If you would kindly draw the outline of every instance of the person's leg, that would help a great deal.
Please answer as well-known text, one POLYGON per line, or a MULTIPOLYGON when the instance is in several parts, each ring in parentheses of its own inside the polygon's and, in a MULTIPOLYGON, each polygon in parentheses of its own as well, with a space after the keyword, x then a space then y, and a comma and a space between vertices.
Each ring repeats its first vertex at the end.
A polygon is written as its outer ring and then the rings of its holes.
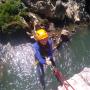
POLYGON ((43 88, 43 90, 45 90, 45 79, 44 81, 45 77, 43 66, 42 64, 38 64, 37 69, 38 74, 40 82, 43 88))

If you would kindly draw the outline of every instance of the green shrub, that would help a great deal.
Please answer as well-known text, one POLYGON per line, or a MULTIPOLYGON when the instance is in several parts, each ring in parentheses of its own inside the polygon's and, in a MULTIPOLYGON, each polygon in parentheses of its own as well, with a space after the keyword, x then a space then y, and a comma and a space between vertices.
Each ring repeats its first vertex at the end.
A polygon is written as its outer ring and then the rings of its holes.
POLYGON ((22 2, 20 1, 22 0, 6 0, 5 3, 0 4, 0 30, 4 31, 7 30, 8 25, 13 22, 20 22, 21 25, 21 19, 20 21, 21 17, 20 15, 22 15, 20 14, 26 12, 26 8, 22 2))

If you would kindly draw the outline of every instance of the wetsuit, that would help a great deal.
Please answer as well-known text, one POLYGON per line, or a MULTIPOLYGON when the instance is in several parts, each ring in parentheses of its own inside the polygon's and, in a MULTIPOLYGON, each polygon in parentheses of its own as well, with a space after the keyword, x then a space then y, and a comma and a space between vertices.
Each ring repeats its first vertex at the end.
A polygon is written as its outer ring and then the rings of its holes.
POLYGON ((52 59, 53 59, 52 52, 53 54, 52 45, 52 41, 50 40, 49 39, 46 45, 42 45, 38 42, 35 42, 33 45, 35 52, 35 56, 36 60, 38 60, 41 65, 42 63, 42 65, 46 63, 45 58, 46 57, 50 57, 50 61, 51 60, 53 65, 55 65, 55 64, 52 59))
POLYGON ((39 63, 37 66, 37 69, 40 79, 42 85, 45 84, 44 81, 44 73, 43 64, 47 63, 46 62, 45 57, 50 57, 50 59, 52 63, 53 66, 55 66, 55 62, 53 60, 52 52, 53 54, 52 45, 52 41, 50 40, 49 39, 46 45, 41 45, 39 42, 35 42, 33 45, 35 52, 35 57, 37 61, 38 59, 39 63), (41 79, 42 79, 42 80, 41 81, 41 79))

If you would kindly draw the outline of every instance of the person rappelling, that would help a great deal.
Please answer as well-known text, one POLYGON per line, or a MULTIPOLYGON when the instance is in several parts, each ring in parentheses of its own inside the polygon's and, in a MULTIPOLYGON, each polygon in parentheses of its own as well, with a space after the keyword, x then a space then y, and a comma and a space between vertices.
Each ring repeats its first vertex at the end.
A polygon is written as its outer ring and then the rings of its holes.
POLYGON ((48 34, 45 29, 40 29, 36 30, 36 31, 34 36, 36 41, 33 45, 35 53, 35 57, 37 61, 38 59, 38 63, 39 62, 37 66, 37 70, 39 75, 41 84, 42 84, 43 88, 45 88, 44 75, 44 71, 43 66, 46 65, 51 65, 56 66, 56 65, 53 59, 53 55, 52 42, 49 38, 48 34))
POLYGON ((40 82, 43 88, 43 90, 45 90, 45 82, 44 78, 45 79, 44 67, 45 65, 52 66, 50 67, 54 75, 59 82, 60 85, 64 85, 64 83, 65 79, 63 78, 62 73, 58 70, 60 69, 57 69, 55 62, 53 59, 53 55, 54 49, 57 49, 60 45, 60 41, 54 48, 53 45, 53 39, 49 38, 49 35, 46 29, 42 27, 38 27, 40 28, 36 28, 36 29, 33 34, 34 34, 33 37, 34 35, 35 43, 34 41, 33 46, 35 54, 35 61, 38 62, 37 65, 37 74, 38 72, 40 82))

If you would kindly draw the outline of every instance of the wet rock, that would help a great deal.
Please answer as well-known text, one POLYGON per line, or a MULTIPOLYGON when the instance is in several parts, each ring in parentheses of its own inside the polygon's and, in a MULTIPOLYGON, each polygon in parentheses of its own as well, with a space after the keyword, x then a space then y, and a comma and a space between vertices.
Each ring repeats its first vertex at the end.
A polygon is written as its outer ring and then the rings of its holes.
POLYGON ((79 11, 80 13, 79 6, 76 2, 72 1, 73 2, 69 1, 67 4, 66 14, 68 17, 76 22, 76 21, 80 21, 80 18, 79 11))
MULTIPOLYGON (((74 88, 74 90, 90 90, 90 68, 84 68, 83 71, 80 72, 81 73, 75 74, 74 76, 69 79, 69 80, 67 80, 69 82, 70 85, 67 85, 68 90, 73 90, 71 87, 72 86, 74 88), (72 85, 70 86, 70 85, 72 85)), ((66 90, 66 88, 64 86, 58 86, 58 89, 57 90, 66 90)))
POLYGON ((62 29, 61 34, 62 35, 64 35, 69 36, 70 32, 68 30, 64 29, 62 29))
MULTIPOLYGON (((82 20, 87 20, 85 19, 90 17, 89 16, 86 12, 85 9, 85 0, 80 0, 82 1, 78 0, 22 0, 25 4, 25 5, 29 7, 30 12, 37 13, 39 15, 41 16, 39 17, 48 18, 57 18, 61 20, 64 20, 68 18, 70 20, 68 21, 79 22, 82 20)), ((87 2, 86 0, 86 7, 88 7, 87 2)), ((87 13, 89 10, 88 8, 88 10, 87 13)))
POLYGON ((48 30, 51 31, 55 31, 56 30, 55 27, 54 23, 50 23, 49 26, 48 30))
POLYGON ((66 8, 60 0, 58 0, 56 1, 55 10, 55 16, 60 19, 63 20, 65 17, 66 8))
POLYGON ((62 42, 66 42, 70 40, 70 32, 68 30, 64 29, 62 29, 61 34, 61 38, 62 42))

